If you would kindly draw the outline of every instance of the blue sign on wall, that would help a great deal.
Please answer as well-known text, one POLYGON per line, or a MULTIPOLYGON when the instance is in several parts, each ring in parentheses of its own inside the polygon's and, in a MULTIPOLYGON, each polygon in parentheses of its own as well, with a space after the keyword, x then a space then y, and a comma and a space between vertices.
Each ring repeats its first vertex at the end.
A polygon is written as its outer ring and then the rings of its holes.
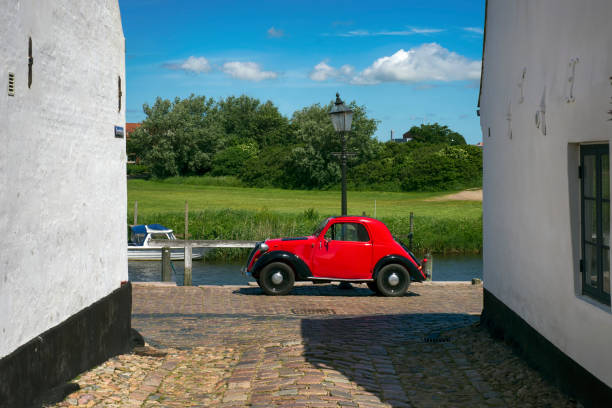
POLYGON ((124 128, 119 126, 115 126, 114 129, 115 133, 115 137, 118 138, 124 138, 124 128))

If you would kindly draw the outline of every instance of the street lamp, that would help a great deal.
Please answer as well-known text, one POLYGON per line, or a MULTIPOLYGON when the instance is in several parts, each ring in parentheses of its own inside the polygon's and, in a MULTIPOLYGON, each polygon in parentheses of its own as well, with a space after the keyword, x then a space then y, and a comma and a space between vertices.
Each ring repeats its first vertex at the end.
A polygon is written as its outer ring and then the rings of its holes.
POLYGON ((347 160, 346 143, 346 133, 351 130, 353 111, 345 105, 340 98, 338 93, 336 93, 336 101, 329 114, 333 125, 336 132, 340 134, 342 144, 341 159, 342 183, 342 196, 341 200, 342 204, 342 215, 346 217, 347 213, 346 181, 346 164, 347 160))

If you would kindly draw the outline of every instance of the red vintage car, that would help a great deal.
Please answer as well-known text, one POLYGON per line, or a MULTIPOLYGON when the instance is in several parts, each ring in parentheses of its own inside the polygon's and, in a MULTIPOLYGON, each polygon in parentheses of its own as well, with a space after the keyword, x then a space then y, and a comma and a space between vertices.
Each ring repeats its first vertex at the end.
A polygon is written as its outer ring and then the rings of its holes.
POLYGON ((256 279, 262 290, 269 295, 284 295, 290 292, 296 281, 312 281, 316 283, 325 283, 335 281, 358 283, 366 283, 375 293, 385 296, 404 296, 412 280, 420 282, 427 278, 424 268, 425 259, 420 263, 406 246, 395 240, 386 225, 378 220, 366 217, 343 216, 328 218, 319 225, 311 236, 292 238, 271 239, 258 243, 250 254, 243 273, 256 279))

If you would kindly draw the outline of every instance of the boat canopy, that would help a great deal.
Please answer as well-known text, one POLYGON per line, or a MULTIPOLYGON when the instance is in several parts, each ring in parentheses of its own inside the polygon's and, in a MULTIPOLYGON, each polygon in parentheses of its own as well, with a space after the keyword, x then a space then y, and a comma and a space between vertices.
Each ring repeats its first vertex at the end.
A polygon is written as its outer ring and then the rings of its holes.
POLYGON ((172 233, 172 230, 160 224, 149 224, 147 225, 135 225, 131 227, 132 232, 135 234, 162 233, 172 233))

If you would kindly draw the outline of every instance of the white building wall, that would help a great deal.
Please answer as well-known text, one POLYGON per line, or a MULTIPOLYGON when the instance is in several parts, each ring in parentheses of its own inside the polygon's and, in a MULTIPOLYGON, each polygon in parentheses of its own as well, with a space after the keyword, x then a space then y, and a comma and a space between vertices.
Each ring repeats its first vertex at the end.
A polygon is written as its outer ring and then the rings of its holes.
POLYGON ((0 0, 0 154, 0 302, 0 359, 23 344, 115 290, 127 279, 125 149, 125 139, 114 138, 114 125, 125 127, 125 100, 118 112, 118 76, 125 95, 124 40, 117 0, 57 0, 49 1, 27 0, 0 0), (28 90, 28 37, 32 37, 34 62, 32 86, 28 90), (15 96, 8 96, 8 72, 15 73, 15 96))
POLYGON ((484 199, 483 203, 484 245, 484 287, 519 315, 557 347, 609 386, 612 386, 612 354, 609 349, 612 336, 611 308, 581 295, 579 261, 581 257, 580 238, 580 212, 578 168, 578 144, 584 142, 610 142, 612 126, 610 114, 612 91, 612 3, 608 0, 489 0, 481 108, 481 122, 484 145, 484 199), (541 110, 543 100, 548 134, 544 135, 535 123, 536 111, 541 110), (574 102, 569 103, 571 67, 569 61, 574 58, 580 59, 575 65, 574 102), (520 104, 522 71, 525 67, 526 73, 522 88, 524 101, 520 104))

